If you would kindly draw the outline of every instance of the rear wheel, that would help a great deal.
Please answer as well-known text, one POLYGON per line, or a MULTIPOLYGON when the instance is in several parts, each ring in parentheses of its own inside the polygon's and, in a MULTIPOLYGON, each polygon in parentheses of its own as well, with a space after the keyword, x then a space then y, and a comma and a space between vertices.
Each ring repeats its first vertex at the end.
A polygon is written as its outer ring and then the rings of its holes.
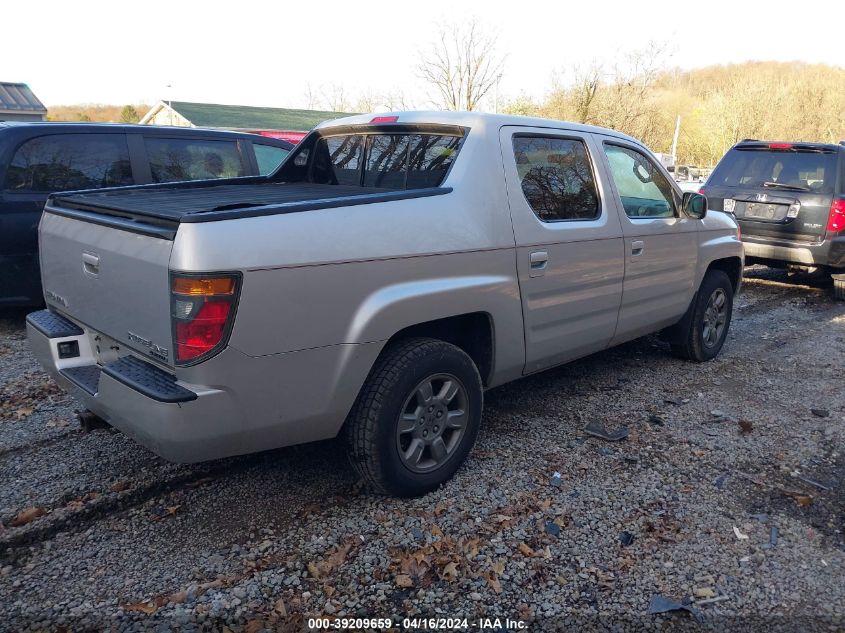
POLYGON ((450 478, 465 459, 476 439, 483 405, 483 388, 477 368, 469 356, 454 345, 431 339, 412 339, 391 345, 383 352, 363 387, 346 423, 346 432, 350 462, 369 486, 379 492, 401 496, 417 496, 433 490, 450 478))
POLYGON ((845 274, 837 274, 832 276, 833 284, 833 294, 835 299, 845 301, 845 274))
POLYGON ((681 323, 681 329, 676 340, 672 345, 672 352, 679 357, 700 362, 711 360, 717 356, 721 349, 727 336, 731 320, 733 299, 733 287, 726 273, 715 269, 707 272, 703 280, 689 312, 681 323))

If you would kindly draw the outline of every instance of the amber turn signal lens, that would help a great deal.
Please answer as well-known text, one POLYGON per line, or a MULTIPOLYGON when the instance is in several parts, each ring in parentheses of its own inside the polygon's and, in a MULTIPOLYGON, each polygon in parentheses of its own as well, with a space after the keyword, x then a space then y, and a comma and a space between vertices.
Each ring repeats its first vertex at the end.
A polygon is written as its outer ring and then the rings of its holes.
POLYGON ((180 295, 202 296, 233 295, 235 288, 235 281, 232 277, 216 278, 205 278, 175 277, 173 280, 173 292, 180 295))

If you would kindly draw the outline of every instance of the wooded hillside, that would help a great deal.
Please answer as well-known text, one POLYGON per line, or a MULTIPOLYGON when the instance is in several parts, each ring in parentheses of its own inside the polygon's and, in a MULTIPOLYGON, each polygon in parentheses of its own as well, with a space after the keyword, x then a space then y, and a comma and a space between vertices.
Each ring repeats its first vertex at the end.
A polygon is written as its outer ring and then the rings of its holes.
POLYGON ((659 69, 653 61, 654 55, 638 52, 611 69, 599 66, 575 70, 573 79, 564 86, 555 87, 541 103, 519 98, 508 105, 507 111, 612 127, 641 139, 655 151, 670 152, 676 117, 681 115, 681 132, 678 145, 678 163, 712 167, 733 143, 744 138, 838 142, 845 139, 845 68, 799 63, 753 62, 685 71, 659 69))
POLYGON ((137 123, 151 107, 145 104, 123 105, 78 104, 76 105, 68 105, 52 106, 48 108, 48 120, 54 121, 89 122, 137 123))

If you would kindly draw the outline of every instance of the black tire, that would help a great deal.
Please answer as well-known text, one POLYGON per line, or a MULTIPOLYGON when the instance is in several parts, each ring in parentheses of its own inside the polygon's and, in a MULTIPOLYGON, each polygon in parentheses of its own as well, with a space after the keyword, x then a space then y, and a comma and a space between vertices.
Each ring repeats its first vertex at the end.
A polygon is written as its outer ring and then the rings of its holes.
MULTIPOLYGON (((706 274, 687 314, 678 325, 677 334, 671 346, 672 352, 677 357, 698 362, 710 361, 718 355, 727 337, 731 320, 733 301, 733 287, 727 274, 721 270, 711 269, 706 274), (710 322, 713 316, 711 301, 715 297, 722 297, 724 301, 724 321, 721 329, 706 329, 705 319, 710 322)), ((722 310, 716 310, 720 315, 722 310)))
POLYGON ((403 497, 419 496, 435 489, 452 477, 463 462, 474 444, 480 424, 483 401, 483 385, 477 369, 471 358, 456 346, 435 339, 415 338, 391 344, 383 351, 370 373, 347 419, 345 427, 350 462, 369 487, 378 492, 403 497), (442 392, 447 390, 446 382, 452 383, 452 378, 457 379, 457 395, 453 396, 464 409, 447 410, 451 404, 443 397, 437 403, 440 409, 432 413, 431 408, 419 405, 425 381, 437 390, 438 380, 442 380, 442 392), (441 448, 435 456, 433 445, 421 449, 415 467, 421 472, 415 472, 406 464, 412 462, 410 442, 416 447, 423 443, 422 432, 435 434, 435 428, 439 428, 440 446, 450 445, 446 458, 441 448), (442 422, 436 427, 438 420, 464 418, 461 435, 453 436, 456 431, 442 422), (421 459, 427 450, 429 455, 427 460, 421 459), (405 430, 410 423, 414 430, 405 430), (407 450, 402 442, 409 442, 407 450), (408 413, 413 406, 415 413, 408 413))
POLYGON ((832 278, 833 284, 833 296, 835 300, 845 301, 845 275, 837 275, 832 278))

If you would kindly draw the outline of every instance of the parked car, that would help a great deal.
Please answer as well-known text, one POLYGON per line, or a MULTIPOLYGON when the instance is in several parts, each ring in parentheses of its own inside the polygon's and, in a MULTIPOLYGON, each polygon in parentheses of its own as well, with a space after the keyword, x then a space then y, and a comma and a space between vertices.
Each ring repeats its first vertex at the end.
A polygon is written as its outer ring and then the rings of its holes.
POLYGON ((698 193, 683 194, 640 141, 610 130, 542 119, 468 113, 404 113, 346 118, 313 130, 271 177, 53 195, 48 202, 39 232, 47 309, 28 316, 28 336, 40 363, 90 410, 168 460, 198 461, 345 435, 353 465, 374 489, 399 495, 418 495, 446 481, 465 459, 479 430, 484 390, 661 329, 677 356, 703 362, 719 354, 730 324, 733 297, 741 281, 743 255, 735 221, 724 213, 706 214, 706 199, 698 193))
POLYGON ((830 272, 833 279, 835 297, 845 300, 845 144, 800 143, 745 140, 731 148, 721 160, 702 189, 710 201, 712 208, 734 213, 741 228, 747 263, 758 263, 804 269, 819 269, 830 272))
POLYGON ((83 123, 0 123, 0 269, 0 305, 35 305, 42 301, 37 252, 37 226, 45 203, 50 192, 175 181, 268 174, 274 170, 293 147, 289 142, 247 134, 189 128, 83 123))

